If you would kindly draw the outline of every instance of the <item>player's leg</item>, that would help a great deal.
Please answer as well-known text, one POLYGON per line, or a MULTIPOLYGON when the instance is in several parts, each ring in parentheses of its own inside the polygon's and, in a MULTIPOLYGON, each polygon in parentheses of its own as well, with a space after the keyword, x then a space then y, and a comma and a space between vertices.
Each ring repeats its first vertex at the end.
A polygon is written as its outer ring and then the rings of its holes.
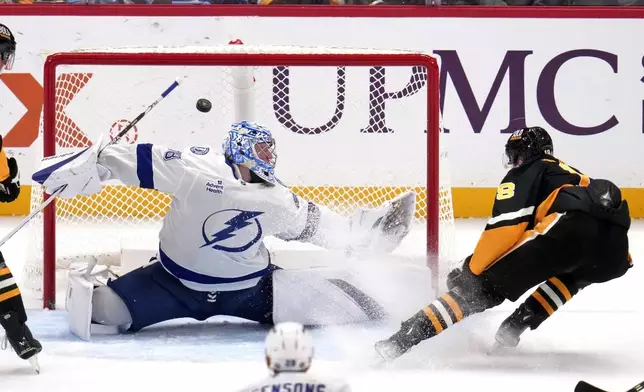
POLYGON ((503 347, 514 347, 518 345, 520 339, 520 335, 528 329, 532 330, 536 329, 546 320, 586 286, 611 280, 623 276, 632 265, 628 251, 628 240, 626 228, 595 219, 587 215, 579 216, 579 221, 585 227, 577 232, 586 238, 586 247, 588 251, 583 252, 584 256, 570 272, 549 279, 540 285, 501 325, 495 336, 496 341, 503 347))
POLYGON ((273 311, 274 307, 273 296, 273 273, 280 268, 271 265, 268 274, 262 277, 255 286, 245 289, 233 291, 208 292, 200 293, 200 302, 203 304, 202 319, 206 319, 215 315, 224 315, 237 317, 263 324, 273 324, 273 311))
POLYGON ((364 290, 358 287, 359 282, 351 282, 344 277, 342 273, 323 268, 298 270, 284 270, 276 271, 273 275, 273 298, 274 304, 273 317, 275 323, 290 321, 298 322, 304 325, 327 325, 353 323, 383 318, 388 313, 381 304, 364 290))
POLYGON ((401 323, 400 330, 387 339, 376 343, 375 349, 384 359, 389 360, 395 359, 409 350, 414 346, 441 333, 455 324, 470 316, 501 304, 505 298, 494 291, 485 279, 472 273, 468 265, 470 258, 465 259, 463 267, 452 272, 448 278, 448 292, 432 302, 409 319, 401 323))
POLYGON ((571 299, 582 288, 571 275, 563 275, 551 278, 544 282, 507 318, 503 322, 496 333, 495 338, 499 345, 505 347, 516 347, 520 340, 520 335, 528 329, 534 330, 549 317, 571 299))
POLYGON ((330 277, 319 270, 283 270, 275 266, 271 266, 270 272, 259 280, 255 286, 242 290, 198 293, 196 307, 190 317, 204 319, 216 315, 224 315, 233 316, 265 324, 272 324, 284 321, 293 321, 308 325, 322 325, 357 322, 383 318, 386 313, 377 301, 354 285, 343 279, 330 277))
POLYGON ((34 338, 27 324, 27 316, 20 292, 15 280, 5 262, 1 252, 0 255, 0 324, 5 330, 7 339, 18 356, 23 359, 28 359, 39 353, 42 349, 40 342, 34 338))
POLYGON ((160 263, 155 261, 109 282, 106 286, 94 288, 92 299, 92 322, 107 325, 118 325, 123 330, 134 332, 151 325, 168 320, 180 318, 190 318, 201 320, 217 315, 229 315, 263 323, 272 323, 272 286, 270 273, 261 279, 256 286, 248 289, 224 292, 203 292, 190 289, 183 285, 180 281, 165 270, 160 263))
POLYGON ((92 317, 93 322, 108 325, 115 325, 132 332, 162 321, 185 317, 203 320, 216 315, 229 315, 261 323, 272 324, 281 320, 293 320, 309 325, 316 325, 363 321, 381 318, 385 313, 375 300, 351 284, 341 279, 332 279, 307 271, 283 271, 275 267, 253 287, 237 291, 199 292, 187 288, 177 279, 165 271, 159 262, 155 262, 109 282, 107 286, 94 289, 92 317))
POLYGON ((376 343, 376 350, 386 359, 394 359, 422 341, 433 337, 465 318, 471 315, 501 304, 504 299, 516 300, 527 290, 552 276, 563 273, 577 264, 579 254, 576 241, 568 241, 568 233, 576 227, 577 222, 563 215, 552 221, 546 221, 535 228, 536 232, 541 234, 515 248, 479 275, 474 275, 469 267, 469 257, 465 262, 462 269, 453 272, 448 279, 448 293, 444 295, 403 323, 400 330, 388 339, 376 343))
POLYGON ((192 317, 196 310, 192 304, 197 302, 198 293, 186 288, 180 281, 165 271, 160 263, 155 261, 108 282, 107 286, 101 286, 94 289, 92 300, 92 322, 107 325, 118 325, 123 330, 134 332, 153 324, 177 318, 192 317))

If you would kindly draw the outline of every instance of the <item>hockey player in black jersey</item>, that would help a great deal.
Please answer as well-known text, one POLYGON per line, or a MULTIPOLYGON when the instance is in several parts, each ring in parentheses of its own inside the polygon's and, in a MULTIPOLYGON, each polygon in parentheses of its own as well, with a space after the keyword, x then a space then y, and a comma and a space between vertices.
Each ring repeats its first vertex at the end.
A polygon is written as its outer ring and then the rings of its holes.
POLYGON ((532 127, 515 131, 510 137, 505 147, 506 166, 511 167, 498 188, 492 214, 472 254, 465 259, 461 268, 451 271, 447 278, 448 292, 402 323, 400 330, 387 339, 376 343, 375 350, 386 360, 393 360, 424 340, 431 338, 470 315, 487 310, 500 304, 506 299, 515 301, 530 288, 540 285, 501 325, 495 336, 497 344, 506 347, 516 346, 522 333, 528 329, 534 330, 581 289, 591 284, 605 282, 622 276, 633 265, 628 250, 627 232, 630 226, 628 203, 622 198, 620 189, 608 180, 592 179, 553 156, 553 145, 550 135, 541 127, 532 127))
MULTIPOLYGON (((35 357, 42 349, 41 344, 32 336, 31 332, 26 324, 27 316, 19 289, 0 251, 0 324, 6 332, 6 338, 20 358, 29 360, 36 371, 40 371, 35 357)), ((17 161, 13 157, 7 158, 0 135, 0 203, 11 203, 18 197, 20 190, 17 161)), ((12 33, 5 25, 0 24, 0 79, 3 71, 11 69, 15 56, 16 42, 12 33)))
POLYGON ((0 23, 0 75, 3 70, 10 70, 13 65, 15 57, 16 43, 15 39, 8 27, 0 23))

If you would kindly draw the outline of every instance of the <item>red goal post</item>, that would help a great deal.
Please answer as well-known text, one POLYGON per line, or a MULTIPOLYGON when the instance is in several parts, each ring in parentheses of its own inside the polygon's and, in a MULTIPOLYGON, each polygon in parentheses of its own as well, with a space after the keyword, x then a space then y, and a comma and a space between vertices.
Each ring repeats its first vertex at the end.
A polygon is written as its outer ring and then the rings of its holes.
MULTIPOLYGON (((251 47, 231 50, 227 48, 220 50, 194 52, 194 48, 169 48, 159 52, 157 47, 149 50, 139 48, 96 50, 52 54, 48 56, 44 66, 44 102, 42 132, 43 156, 56 155, 60 129, 57 124, 62 110, 59 106, 61 90, 57 83, 59 69, 64 66, 85 66, 180 67, 380 67, 423 67, 426 71, 426 114, 427 148, 425 193, 422 202, 426 206, 420 219, 426 221, 426 246, 428 265, 432 270, 435 284, 438 278, 439 242, 440 197, 439 158, 440 119, 439 106, 439 71, 436 59, 429 54, 408 52, 321 48, 303 49, 290 49, 265 47, 256 50, 251 47)), ((60 200, 45 209, 42 224, 42 287, 43 307, 51 309, 55 308, 57 255, 57 220, 56 203, 60 209, 60 200)), ((412 117, 418 113, 409 113, 412 117)))

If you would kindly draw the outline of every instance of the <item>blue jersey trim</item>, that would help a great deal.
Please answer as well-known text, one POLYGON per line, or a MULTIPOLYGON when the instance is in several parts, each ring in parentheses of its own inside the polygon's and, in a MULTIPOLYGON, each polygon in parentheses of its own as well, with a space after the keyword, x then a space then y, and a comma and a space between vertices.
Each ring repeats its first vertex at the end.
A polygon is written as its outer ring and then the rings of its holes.
POLYGON ((137 175, 139 179, 141 188, 154 189, 153 169, 152 162, 152 144, 147 143, 145 144, 137 144, 137 175))
POLYGON ((222 277, 215 277, 202 274, 189 270, 179 265, 171 259, 159 248, 159 261, 167 271, 177 278, 183 280, 200 284, 209 285, 232 283, 235 283, 262 277, 270 271, 271 265, 270 260, 266 267, 259 271, 246 275, 232 278, 222 277))

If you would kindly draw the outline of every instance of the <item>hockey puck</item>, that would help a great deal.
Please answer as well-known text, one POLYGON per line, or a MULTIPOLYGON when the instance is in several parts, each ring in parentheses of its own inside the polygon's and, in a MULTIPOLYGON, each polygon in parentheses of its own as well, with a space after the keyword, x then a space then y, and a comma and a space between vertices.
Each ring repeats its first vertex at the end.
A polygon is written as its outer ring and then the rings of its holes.
POLYGON ((212 105, 210 101, 204 98, 198 100, 196 104, 196 108, 201 112, 202 112, 206 113, 210 111, 212 107, 212 105))

